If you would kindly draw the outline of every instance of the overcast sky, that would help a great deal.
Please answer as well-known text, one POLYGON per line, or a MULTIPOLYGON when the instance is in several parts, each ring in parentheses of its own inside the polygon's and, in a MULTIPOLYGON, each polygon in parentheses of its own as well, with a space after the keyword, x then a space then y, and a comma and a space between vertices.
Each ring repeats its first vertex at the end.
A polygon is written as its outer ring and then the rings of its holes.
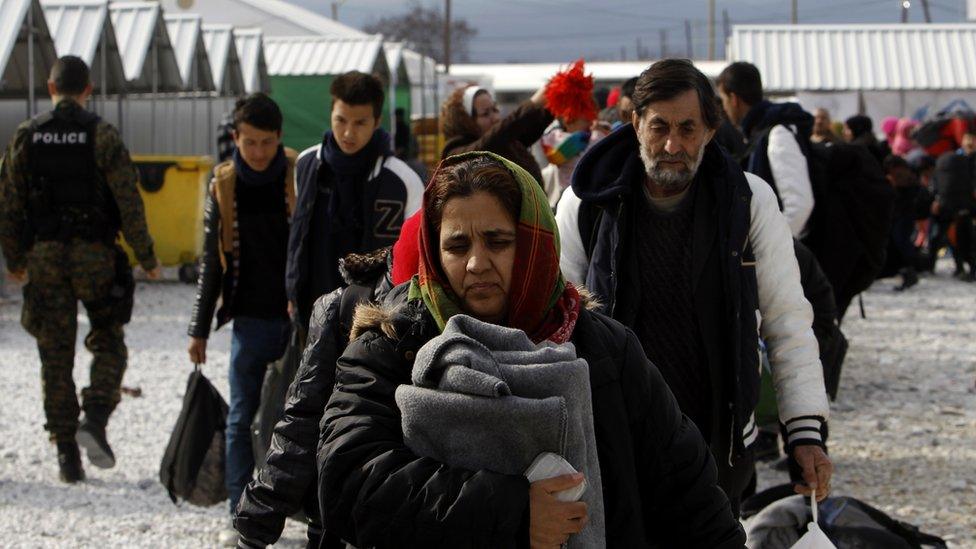
MULTIPOLYGON (((691 21, 694 58, 707 58, 707 0, 452 0, 453 16, 465 19, 479 31, 470 48, 471 62, 501 62, 564 61, 582 57, 593 60, 636 59, 638 39, 647 54, 643 59, 657 57, 660 51, 661 29, 667 31, 667 48, 671 55, 687 55, 685 20, 691 21)), ((901 0, 799 0, 799 23, 899 23, 901 15, 901 0)), ((716 0, 717 56, 724 57, 722 11, 727 11, 732 24, 753 23, 789 23, 791 0, 716 0)), ((339 9, 339 21, 358 28, 385 15, 403 13, 410 3, 405 0, 345 0, 339 9)), ((965 20, 965 0, 929 0, 931 17, 936 22, 957 22, 965 20)), ((288 0, 330 16, 331 0, 288 0)), ((924 22, 921 0, 913 0, 909 12, 909 22, 924 22)), ((423 5, 444 7, 444 0, 419 0, 423 5)))

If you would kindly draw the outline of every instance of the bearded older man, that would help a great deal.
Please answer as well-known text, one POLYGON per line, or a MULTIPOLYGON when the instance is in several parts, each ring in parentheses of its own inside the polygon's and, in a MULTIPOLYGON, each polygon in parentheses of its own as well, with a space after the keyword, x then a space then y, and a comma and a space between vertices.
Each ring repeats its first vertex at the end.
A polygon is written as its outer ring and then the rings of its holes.
POLYGON ((737 513, 740 502, 754 484, 755 468, 751 447, 758 434, 753 414, 759 397, 762 340, 768 350, 781 418, 800 479, 795 491, 808 496, 813 490, 821 500, 829 492, 832 466, 824 447, 828 406, 816 340, 811 328, 813 313, 803 293, 790 230, 770 186, 759 177, 746 173, 712 140, 721 116, 710 81, 688 61, 671 59, 655 63, 640 76, 633 97, 632 125, 624 126, 597 144, 582 158, 556 210, 562 245, 561 269, 568 280, 584 284, 601 299, 608 314, 635 330, 647 355, 664 375, 683 412, 694 421, 710 446, 719 469, 719 481, 737 513))

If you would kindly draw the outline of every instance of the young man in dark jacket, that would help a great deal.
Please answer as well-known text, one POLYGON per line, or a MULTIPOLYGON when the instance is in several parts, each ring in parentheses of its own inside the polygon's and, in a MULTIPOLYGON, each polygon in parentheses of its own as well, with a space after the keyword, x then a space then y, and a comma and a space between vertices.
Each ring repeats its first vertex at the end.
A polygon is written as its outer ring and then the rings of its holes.
POLYGON ((351 253, 361 253, 391 245, 396 241, 403 221, 420 208, 423 185, 414 171, 394 155, 389 134, 380 125, 384 95, 383 86, 375 76, 353 71, 337 77, 331 87, 332 104, 331 129, 324 134, 323 142, 302 152, 296 167, 298 198, 289 237, 286 282, 289 310, 307 330, 313 304, 317 298, 343 285, 338 269, 339 259, 351 253))
MULTIPOLYGON (((294 182, 295 152, 281 145, 282 114, 276 103, 260 92, 238 101, 234 113, 234 139, 236 146, 233 157, 216 167, 205 205, 205 243, 196 299, 188 332, 190 336, 189 357, 194 364, 206 363, 207 339, 218 298, 222 304, 216 314, 218 327, 234 319, 229 372, 230 400, 226 431, 226 483, 232 514, 246 485, 250 481, 254 466, 250 427, 260 401, 260 395, 267 364, 280 358, 290 335, 284 281, 290 217, 295 205, 294 182)), ((235 543, 236 534, 229 528, 221 532, 221 543, 235 543)))
POLYGON ((796 488, 807 495, 815 485, 818 497, 827 495, 832 466, 823 449, 823 433, 828 407, 809 303, 804 299, 790 229, 767 182, 745 172, 712 141, 720 116, 710 81, 687 60, 666 60, 654 64, 641 75, 634 96, 633 126, 621 128, 594 146, 581 161, 557 208, 562 272, 570 282, 585 284, 605 305, 606 312, 635 331, 648 357, 660 370, 685 414, 693 420, 709 443, 719 468, 719 482, 735 509, 754 471, 750 447, 757 437, 754 414, 759 394, 759 336, 763 338, 769 350, 781 421, 786 425, 789 451, 801 465, 807 485, 796 488))
POLYGON ((716 81, 722 105, 730 121, 739 126, 748 143, 741 165, 744 170, 760 177, 772 186, 794 237, 801 238, 806 234, 808 221, 814 206, 814 197, 807 160, 801 142, 808 145, 813 126, 813 117, 796 103, 772 103, 764 99, 760 71, 751 63, 737 62, 725 68, 716 81))
POLYGON ((967 281, 976 280, 976 258, 973 253, 973 213, 976 202, 974 198, 973 171, 972 157, 960 152, 949 151, 943 154, 937 159, 933 178, 935 194, 935 200, 932 207, 932 212, 938 223, 941 233, 947 234, 951 226, 955 225, 956 240, 955 245, 951 246, 955 267, 954 276, 967 281), (965 265, 969 265, 969 273, 965 269, 965 265))

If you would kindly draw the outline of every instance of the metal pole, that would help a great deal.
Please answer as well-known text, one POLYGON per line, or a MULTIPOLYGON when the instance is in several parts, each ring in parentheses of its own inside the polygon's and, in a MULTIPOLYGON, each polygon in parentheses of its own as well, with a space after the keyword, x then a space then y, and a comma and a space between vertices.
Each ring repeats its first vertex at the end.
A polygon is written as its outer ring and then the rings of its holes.
POLYGON ((428 97, 428 91, 426 85, 426 54, 421 54, 420 59, 420 88, 421 92, 420 96, 421 100, 421 119, 425 121, 427 112, 426 107, 426 101, 428 97))
POLYGON ((445 68, 445 74, 450 74, 451 54, 451 0, 445 0, 444 38, 444 56, 443 60, 445 68))
POLYGON ((158 92, 158 48, 157 35, 153 37, 152 51, 151 99, 150 97, 151 107, 150 136, 150 148, 152 154, 158 154, 156 147, 156 96, 158 92))
POLYGON ((708 60, 715 60, 715 45, 716 41, 715 30, 715 0, 709 0, 708 7, 708 60))
POLYGON ((792 0, 791 5, 791 24, 797 25, 798 21, 798 0, 792 0))
POLYGON ((28 47, 28 95, 27 118, 33 118, 35 111, 35 78, 36 80, 34 61, 34 35, 33 12, 33 2, 28 9, 27 15, 28 47))
POLYGON ((728 40, 731 34, 731 24, 727 9, 723 9, 723 47, 727 47, 728 40))
POLYGON ((686 19, 685 22, 686 53, 687 59, 693 59, 694 57, 691 25, 690 20, 686 19))
POLYGON ((668 56, 667 47, 667 29, 659 29, 660 45, 660 58, 663 59, 668 56))
POLYGON ((199 99, 199 81, 198 72, 199 64, 195 58, 192 62, 192 73, 191 77, 193 81, 193 97, 191 101, 191 122, 190 126, 191 130, 191 154, 197 154, 196 143, 197 132, 195 130, 197 119, 197 103, 199 99))
POLYGON ((332 19, 336 21, 338 21, 338 2, 334 1, 332 2, 331 3, 331 11, 332 19))
POLYGON ((103 26, 102 38, 102 42, 100 46, 100 81, 102 102, 100 115, 107 116, 107 49, 108 37, 106 32, 108 27, 103 26))
POLYGON ((907 2, 903 2, 902 4, 901 15, 901 23, 907 23, 908 19, 908 7, 907 2))
POLYGON ((932 23, 931 16, 929 7, 929 0, 921 0, 923 9, 924 19, 926 23, 932 23))

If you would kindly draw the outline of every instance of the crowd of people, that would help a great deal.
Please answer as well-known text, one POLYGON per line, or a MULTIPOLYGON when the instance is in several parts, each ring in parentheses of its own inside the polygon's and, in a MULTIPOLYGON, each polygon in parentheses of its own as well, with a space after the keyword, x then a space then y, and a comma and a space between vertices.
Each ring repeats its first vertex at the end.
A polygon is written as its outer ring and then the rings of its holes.
MULTIPOLYGON (((638 547, 661 546, 741 547, 746 539, 739 513, 756 488, 756 462, 771 436, 797 493, 823 500, 830 492, 833 465, 827 453, 829 409, 843 359, 842 319, 853 299, 879 277, 901 273, 904 291, 949 247, 960 279, 974 280, 973 188, 976 130, 966 131, 957 149, 933 158, 912 142, 913 121, 885 120, 886 142, 876 139, 869 117, 851 116, 838 132, 826 110, 768 101, 756 66, 733 62, 714 83, 687 60, 665 59, 606 94, 584 91, 584 107, 573 109, 548 84, 503 117, 491 91, 472 84, 455 90, 443 104, 440 121, 445 143, 440 162, 426 183, 418 173, 403 113, 398 113, 394 140, 381 125, 385 86, 374 76, 354 71, 335 78, 330 90, 331 121, 319 144, 300 152, 282 146, 282 112, 269 96, 257 93, 237 101, 206 196, 204 248, 188 334, 190 362, 206 364, 210 329, 232 323, 225 477, 231 520, 220 543, 251 548, 276 543, 287 517, 305 514, 310 547, 638 547), (263 466, 255 470, 250 427, 259 406, 267 364, 281 357, 296 332, 305 349, 263 466), (760 417, 764 379, 773 386, 775 419, 760 417), (561 465, 556 475, 530 475, 539 459, 561 465)), ((9 271, 26 285, 22 325, 39 341, 46 421, 65 483, 84 480, 79 444, 96 467, 115 466, 106 431, 127 362, 122 329, 132 311, 131 271, 116 241, 120 230, 151 278, 159 274, 131 162, 116 130, 83 108, 92 89, 88 69, 77 57, 59 59, 48 82, 55 109, 22 124, 7 149, 1 175, 0 238, 9 271), (83 389, 82 422, 71 375, 78 300, 93 320, 86 344, 94 356, 91 387, 83 389)))

